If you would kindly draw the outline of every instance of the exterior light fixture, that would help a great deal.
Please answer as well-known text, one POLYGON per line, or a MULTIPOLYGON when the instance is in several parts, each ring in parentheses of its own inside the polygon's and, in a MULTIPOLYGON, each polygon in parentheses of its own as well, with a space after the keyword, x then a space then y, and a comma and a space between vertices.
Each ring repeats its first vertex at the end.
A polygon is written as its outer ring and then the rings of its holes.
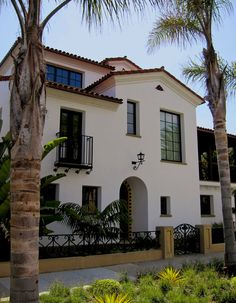
POLYGON ((137 153, 137 157, 138 161, 132 161, 133 169, 136 170, 137 170, 140 165, 142 165, 145 160, 144 161, 145 155, 145 154, 141 152, 138 154, 137 153))

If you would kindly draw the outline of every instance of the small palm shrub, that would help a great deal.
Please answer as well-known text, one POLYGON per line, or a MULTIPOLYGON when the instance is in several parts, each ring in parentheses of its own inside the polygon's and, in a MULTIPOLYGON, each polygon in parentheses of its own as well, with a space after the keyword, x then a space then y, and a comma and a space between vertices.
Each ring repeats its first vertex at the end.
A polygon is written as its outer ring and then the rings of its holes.
POLYGON ((120 282, 117 281, 112 279, 101 279, 103 280, 98 280, 92 283, 90 291, 91 292, 93 296, 102 296, 114 294, 118 295, 119 294, 122 292, 122 288, 120 282))
POLYGON ((158 278, 161 280, 167 281, 171 283, 179 283, 183 281, 183 276, 181 274, 180 270, 176 270, 172 267, 168 267, 166 268, 158 274, 158 278))
POLYGON ((95 303, 132 303, 131 299, 126 295, 120 294, 119 295, 113 294, 106 294, 102 297, 95 297, 94 302, 95 303))

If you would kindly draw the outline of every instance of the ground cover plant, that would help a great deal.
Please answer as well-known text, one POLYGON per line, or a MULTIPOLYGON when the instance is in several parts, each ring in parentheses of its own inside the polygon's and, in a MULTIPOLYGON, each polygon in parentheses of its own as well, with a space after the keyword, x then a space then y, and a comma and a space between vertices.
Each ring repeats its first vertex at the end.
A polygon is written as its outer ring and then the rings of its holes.
POLYGON ((199 263, 192 265, 185 264, 182 269, 178 270, 168 267, 159 272, 149 273, 140 275, 135 282, 128 279, 127 277, 118 282, 110 279, 98 280, 86 287, 81 286, 69 288, 58 282, 52 285, 48 294, 42 294, 40 298, 40 303, 120 303, 236 303, 236 277, 229 277, 224 274, 222 262, 214 261, 213 263, 206 265, 199 263))

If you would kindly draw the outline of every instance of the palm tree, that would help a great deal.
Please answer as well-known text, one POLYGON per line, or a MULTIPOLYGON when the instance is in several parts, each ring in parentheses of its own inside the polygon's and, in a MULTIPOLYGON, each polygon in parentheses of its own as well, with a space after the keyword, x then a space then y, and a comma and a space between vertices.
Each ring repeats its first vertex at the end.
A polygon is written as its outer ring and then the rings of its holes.
MULTIPOLYGON (((20 25, 20 38, 18 42, 18 51, 14 59, 14 72, 11 81, 10 116, 10 127, 13 143, 11 151, 11 183, 10 187, 11 193, 11 279, 10 296, 11 302, 38 302, 38 239, 40 200, 40 164, 42 152, 42 139, 46 109, 45 86, 45 68, 42 38, 45 27, 53 16, 73 0, 55 0, 55 8, 42 21, 41 13, 43 6, 43 0, 10 0, 20 25)), ((78 6, 83 17, 89 25, 93 22, 100 25, 104 18, 117 19, 131 8, 142 10, 148 1, 153 5, 162 0, 77 0, 78 6)), ((6 1, 0 0, 0 4, 9 3, 6 1)))
POLYGON ((201 40, 205 45, 202 51, 204 66, 206 71, 205 78, 205 82, 207 90, 207 95, 205 99, 212 113, 218 165, 221 190, 222 206, 224 227, 225 245, 225 264, 229 271, 235 271, 236 267, 236 247, 232 215, 231 194, 231 187, 226 126, 226 98, 224 78, 224 74, 220 69, 217 54, 214 47, 214 43, 212 35, 212 23, 219 24, 221 20, 221 15, 223 11, 230 12, 232 9, 232 3, 228 0, 170 0, 162 5, 160 17, 149 35, 148 43, 149 52, 165 42, 174 43, 184 47, 188 44, 201 40))
MULTIPOLYGON (((182 71, 187 81, 195 82, 197 81, 201 83, 205 84, 207 77, 207 72, 203 61, 201 57, 196 57, 197 61, 190 59, 190 61, 186 64, 188 65, 184 65, 182 71)), ((227 95, 231 95, 234 96, 236 92, 236 62, 233 62, 229 63, 221 58, 221 57, 218 58, 219 68, 222 73, 223 73, 224 77, 225 88, 227 93, 227 95)))

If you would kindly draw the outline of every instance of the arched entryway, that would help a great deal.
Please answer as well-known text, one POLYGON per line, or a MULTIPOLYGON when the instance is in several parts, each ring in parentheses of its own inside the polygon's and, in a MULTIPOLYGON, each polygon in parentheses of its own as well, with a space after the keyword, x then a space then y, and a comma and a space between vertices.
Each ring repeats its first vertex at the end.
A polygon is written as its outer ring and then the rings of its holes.
POLYGON ((148 231, 148 195, 146 186, 144 182, 140 178, 136 177, 129 177, 123 181, 120 187, 120 199, 126 201, 127 205, 127 209, 129 216, 131 219, 129 224, 122 221, 120 227, 122 232, 141 231, 148 231))

